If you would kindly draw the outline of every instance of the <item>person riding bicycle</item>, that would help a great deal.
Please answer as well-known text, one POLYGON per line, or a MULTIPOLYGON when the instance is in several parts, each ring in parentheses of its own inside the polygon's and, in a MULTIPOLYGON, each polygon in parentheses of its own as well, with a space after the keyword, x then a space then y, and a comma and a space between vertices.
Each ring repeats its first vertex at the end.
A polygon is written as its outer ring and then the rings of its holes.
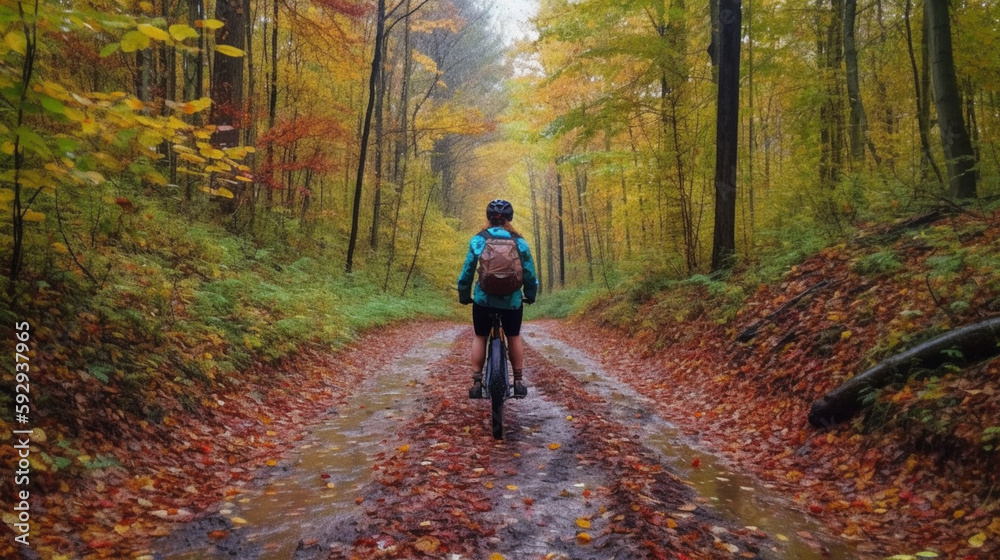
POLYGON ((512 205, 507 200, 497 199, 489 203, 486 210, 488 227, 472 237, 466 259, 457 283, 460 304, 473 304, 472 315, 475 335, 471 349, 470 364, 472 368, 473 384, 469 391, 470 398, 479 398, 482 393, 482 370, 485 362, 487 341, 491 328, 491 316, 494 311, 500 314, 503 331, 507 338, 510 360, 512 365, 515 397, 524 397, 528 393, 523 381, 523 345, 520 335, 524 303, 530 304, 534 302, 538 287, 536 272, 528 244, 510 224, 514 214, 512 205), (472 287, 477 265, 489 239, 515 240, 521 264, 523 287, 507 295, 488 294, 478 282, 472 287))

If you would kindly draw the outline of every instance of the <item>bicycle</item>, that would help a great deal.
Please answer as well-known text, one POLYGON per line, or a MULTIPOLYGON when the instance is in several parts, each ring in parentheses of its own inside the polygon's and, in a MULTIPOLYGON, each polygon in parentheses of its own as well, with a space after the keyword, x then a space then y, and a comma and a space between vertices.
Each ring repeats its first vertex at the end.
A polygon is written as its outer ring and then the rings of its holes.
POLYGON ((512 393, 508 377, 507 368, 508 362, 506 340, 503 330, 499 313, 493 312, 491 316, 492 324, 488 340, 483 389, 489 396, 491 403, 491 425, 493 438, 498 440, 503 439, 503 417, 502 413, 504 401, 509 398, 517 398, 512 393))

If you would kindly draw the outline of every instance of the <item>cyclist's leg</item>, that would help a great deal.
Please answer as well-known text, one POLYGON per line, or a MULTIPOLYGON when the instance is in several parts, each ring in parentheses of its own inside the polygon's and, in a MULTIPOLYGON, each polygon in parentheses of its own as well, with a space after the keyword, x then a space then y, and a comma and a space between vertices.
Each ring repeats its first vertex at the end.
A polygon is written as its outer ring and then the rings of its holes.
POLYGON ((473 376, 474 378, 481 374, 485 360, 486 354, 487 336, 481 336, 475 335, 472 342, 470 364, 473 372, 475 372, 473 376))
POLYGON ((521 336, 517 336, 507 336, 508 350, 512 368, 515 373, 523 369, 523 344, 521 336))
POLYGON ((522 397, 526 395, 527 391, 523 383, 523 342, 520 335, 520 331, 523 315, 523 305, 520 309, 505 311, 502 315, 502 319, 504 331, 507 337, 507 345, 512 368, 515 397, 522 397))
POLYGON ((473 339, 470 354, 470 365, 473 384, 470 388, 469 392, 470 398, 477 398, 481 396, 482 380, 482 372, 486 354, 486 346, 490 328, 490 323, 491 319, 487 308, 481 307, 474 303, 472 307, 473 322, 475 335, 473 339))

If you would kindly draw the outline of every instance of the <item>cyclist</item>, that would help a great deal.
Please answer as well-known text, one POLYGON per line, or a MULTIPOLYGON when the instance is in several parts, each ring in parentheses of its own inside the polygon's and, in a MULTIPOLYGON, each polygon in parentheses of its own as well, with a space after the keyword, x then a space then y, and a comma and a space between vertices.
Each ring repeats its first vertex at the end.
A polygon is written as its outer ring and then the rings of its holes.
POLYGON ((510 224, 513 218, 513 208, 507 200, 497 199, 489 203, 486 210, 488 223, 487 228, 472 237, 464 266, 458 279, 459 302, 464 305, 471 303, 475 335, 471 350, 470 363, 472 370, 473 384, 469 391, 470 398, 479 398, 482 393, 482 372, 486 355, 486 345, 491 327, 491 313, 499 312, 504 332, 507 338, 510 359, 513 371, 514 393, 515 397, 523 397, 528 393, 523 381, 523 344, 519 333, 522 321, 523 308, 522 303, 534 303, 538 286, 535 270, 528 244, 510 224), (485 293, 477 282, 473 289, 473 281, 478 260, 486 244, 486 237, 516 240, 523 272, 523 288, 508 295, 493 295, 485 293))

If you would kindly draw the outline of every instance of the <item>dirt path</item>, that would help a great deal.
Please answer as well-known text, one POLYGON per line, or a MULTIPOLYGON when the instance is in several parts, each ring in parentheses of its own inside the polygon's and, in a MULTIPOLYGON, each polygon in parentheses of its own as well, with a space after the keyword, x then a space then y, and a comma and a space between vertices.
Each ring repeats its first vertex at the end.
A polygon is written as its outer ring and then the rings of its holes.
POLYGON ((152 558, 408 558, 489 559, 774 558, 860 558, 835 540, 822 537, 822 530, 750 480, 728 470, 725 464, 686 444, 642 397, 621 384, 581 348, 558 341, 551 333, 552 323, 526 325, 531 393, 524 401, 510 401, 505 409, 506 439, 497 443, 489 436, 489 402, 467 399, 466 343, 471 328, 440 324, 395 359, 375 369, 357 393, 325 418, 261 479, 217 506, 210 515, 181 526, 155 546, 152 558))

